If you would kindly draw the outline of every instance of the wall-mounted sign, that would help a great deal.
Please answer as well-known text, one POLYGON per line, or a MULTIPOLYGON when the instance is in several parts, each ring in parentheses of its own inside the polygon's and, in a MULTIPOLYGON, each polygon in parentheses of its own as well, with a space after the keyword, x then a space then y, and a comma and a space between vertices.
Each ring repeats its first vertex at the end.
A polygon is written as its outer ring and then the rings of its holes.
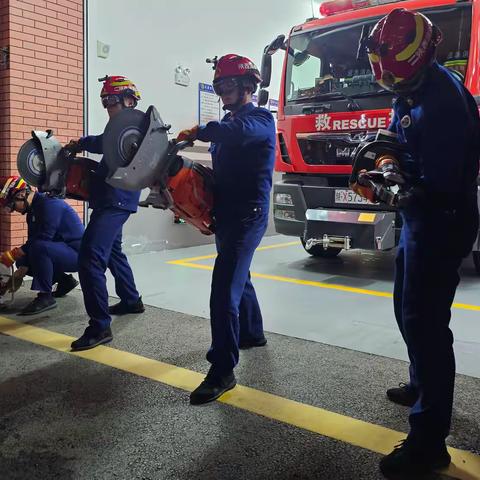
POLYGON ((273 99, 269 99, 268 105, 268 109, 273 112, 277 112, 278 110, 278 106, 279 104, 278 100, 273 99))
POLYGON ((199 83, 198 100, 198 121, 199 125, 205 125, 211 121, 220 121, 221 117, 221 111, 219 97, 215 93, 211 84, 199 83))

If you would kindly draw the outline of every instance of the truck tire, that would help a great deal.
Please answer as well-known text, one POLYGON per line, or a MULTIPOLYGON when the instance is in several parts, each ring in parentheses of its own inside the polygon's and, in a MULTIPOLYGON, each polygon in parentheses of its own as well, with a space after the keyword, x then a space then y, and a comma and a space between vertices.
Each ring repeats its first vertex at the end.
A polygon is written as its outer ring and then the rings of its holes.
POLYGON ((472 257, 476 273, 479 275, 480 275, 480 251, 472 251, 472 257))
MULTIPOLYGON (((340 253, 342 249, 340 248, 329 247, 326 249, 321 245, 316 245, 309 249, 306 248, 306 244, 303 238, 300 238, 302 245, 307 253, 314 257, 323 258, 334 258, 340 253)), ((479 260, 480 262, 480 257, 479 260)))

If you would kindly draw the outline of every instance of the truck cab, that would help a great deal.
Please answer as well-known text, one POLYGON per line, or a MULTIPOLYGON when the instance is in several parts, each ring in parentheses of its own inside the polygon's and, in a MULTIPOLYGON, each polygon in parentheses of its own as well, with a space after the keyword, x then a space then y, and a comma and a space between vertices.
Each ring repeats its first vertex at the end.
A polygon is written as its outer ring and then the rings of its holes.
MULTIPOLYGON (((444 37, 437 50, 437 61, 452 70, 479 102, 479 38, 480 0, 463 1, 447 0, 406 0, 402 1, 368 0, 335 0, 323 2, 320 7, 320 18, 311 19, 292 28, 288 37, 280 36, 265 48, 262 63, 263 80, 259 97, 260 105, 267 100, 271 69, 271 56, 280 49, 285 51, 278 111, 276 169, 282 176, 273 188, 273 212, 276 231, 282 234, 299 237, 308 253, 315 256, 334 257, 344 249, 389 250, 397 245, 402 221, 394 209, 369 202, 349 189, 349 179, 352 169, 352 153, 359 144, 373 138, 378 130, 388 128, 391 119, 393 94, 376 83, 367 57, 359 46, 379 19, 395 8, 401 7, 422 12, 441 29, 444 37)), ((473 258, 479 260, 478 251, 473 258)), ((473 250, 479 250, 477 242, 473 250)))

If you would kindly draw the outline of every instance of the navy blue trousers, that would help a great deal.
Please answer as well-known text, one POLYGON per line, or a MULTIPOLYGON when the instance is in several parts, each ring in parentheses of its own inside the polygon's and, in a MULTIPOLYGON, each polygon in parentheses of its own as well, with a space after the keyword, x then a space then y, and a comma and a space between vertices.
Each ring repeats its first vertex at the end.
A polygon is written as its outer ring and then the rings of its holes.
POLYGON ((58 281, 63 273, 68 272, 76 272, 78 269, 78 250, 80 245, 80 241, 69 244, 47 240, 34 240, 30 246, 27 255, 18 260, 16 263, 17 268, 23 266, 28 268, 27 274, 33 277, 31 289, 33 290, 47 293, 52 291, 52 285, 58 281))
POLYGON ((419 393, 419 399, 411 410, 409 420, 411 428, 409 438, 425 447, 436 448, 443 443, 450 429, 455 377, 455 361, 453 349, 453 335, 449 327, 451 309, 459 279, 458 271, 462 260, 470 251, 478 230, 478 213, 476 202, 460 210, 440 211, 420 211, 401 214, 404 222, 397 254, 394 290, 394 307, 396 319, 407 348, 410 361, 410 384, 419 393))
POLYGON ((124 224, 130 216, 130 211, 114 208, 105 208, 103 209, 94 209, 82 240, 79 256, 79 276, 84 298, 85 307, 90 319, 90 325, 99 331, 109 327, 111 320, 108 309, 108 293, 105 274, 107 267, 115 278, 115 290, 121 301, 127 304, 133 304, 140 298, 135 285, 133 274, 127 259, 121 248, 122 240, 122 229, 124 224))
POLYGON ((264 209, 251 209, 242 214, 230 216, 217 215, 216 222, 216 244, 218 255, 215 262, 212 278, 210 304, 210 311, 212 338, 211 347, 207 354, 207 360, 213 365, 214 371, 220 374, 228 373, 237 365, 239 358, 239 340, 245 340, 263 338, 263 321, 255 290, 251 282, 249 270, 254 253, 266 230, 268 222, 268 212, 264 209))

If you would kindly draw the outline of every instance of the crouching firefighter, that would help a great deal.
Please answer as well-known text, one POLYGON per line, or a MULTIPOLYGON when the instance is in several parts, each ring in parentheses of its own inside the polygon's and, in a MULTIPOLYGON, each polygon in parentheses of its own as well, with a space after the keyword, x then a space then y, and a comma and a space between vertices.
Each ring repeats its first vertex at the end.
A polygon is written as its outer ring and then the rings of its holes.
POLYGON ((54 297, 63 297, 79 284, 71 274, 65 272, 77 272, 78 254, 84 229, 82 222, 74 209, 63 200, 32 191, 31 187, 19 176, 11 176, 2 183, 0 194, 0 205, 11 212, 18 212, 26 216, 28 231, 28 239, 24 245, 2 253, 0 257, 0 262, 10 268, 14 263, 17 268, 11 280, 11 285, 6 286, 6 290, 15 290, 19 288, 25 275, 33 277, 31 289, 38 292, 37 297, 21 311, 19 315, 28 315, 37 314, 55 308, 57 305, 54 297), (57 282, 57 289, 52 293, 52 286, 57 282))
POLYGON ((435 61, 436 48, 441 40, 441 32, 424 15, 403 9, 396 9, 377 23, 367 39, 366 46, 372 69, 378 83, 396 94, 393 119, 389 129, 409 149, 411 161, 400 166, 408 174, 410 185, 401 188, 401 196, 391 203, 398 205, 403 223, 396 259, 394 290, 394 311, 399 328, 407 347, 410 363, 410 378, 407 385, 387 390, 387 397, 394 402, 411 407, 409 419, 410 431, 407 438, 379 463, 385 477, 408 477, 448 466, 451 460, 444 443, 450 429, 455 375, 455 363, 452 332, 449 327, 451 307, 459 280, 458 270, 463 258, 469 254, 478 231, 477 186, 480 122, 476 103, 468 91, 450 72, 435 61))
MULTIPOLYGON (((89 324, 83 335, 72 343, 72 350, 85 350, 111 341, 113 337, 110 327, 111 315, 118 315, 130 313, 142 313, 144 308, 141 298, 136 288, 132 271, 126 256, 122 251, 122 229, 131 214, 137 212, 140 191, 130 191, 114 188, 104 181, 109 169, 102 160, 90 182, 89 205, 92 211, 81 245, 79 256, 79 276, 84 298, 85 307, 90 319, 89 324), (120 299, 119 303, 109 307, 105 272, 108 267, 115 280, 115 290, 120 299)), ((100 95, 103 107, 107 110, 110 119, 125 108, 135 108, 140 97, 139 91, 131 81, 121 76, 107 76, 99 80, 104 82, 100 95)), ((66 147, 75 152, 84 151, 103 154, 103 135, 83 137, 77 141, 71 141, 66 147)))
POLYGON ((259 347, 266 344, 263 329, 263 320, 249 271, 254 252, 261 240, 267 227, 270 194, 274 161, 275 137, 275 126, 273 116, 265 109, 255 107, 252 103, 252 95, 261 79, 259 71, 248 58, 230 54, 215 60, 214 91, 221 97, 225 110, 229 110, 220 123, 215 121, 180 132, 177 140, 199 140, 212 143, 211 148, 214 178, 214 198, 213 207, 216 225, 215 234, 218 255, 215 262, 212 279, 210 303, 212 338, 211 348, 206 355, 211 367, 205 379, 190 397, 191 404, 201 404, 214 400, 226 391, 233 388, 236 382, 233 370, 239 359, 239 348, 259 347))

